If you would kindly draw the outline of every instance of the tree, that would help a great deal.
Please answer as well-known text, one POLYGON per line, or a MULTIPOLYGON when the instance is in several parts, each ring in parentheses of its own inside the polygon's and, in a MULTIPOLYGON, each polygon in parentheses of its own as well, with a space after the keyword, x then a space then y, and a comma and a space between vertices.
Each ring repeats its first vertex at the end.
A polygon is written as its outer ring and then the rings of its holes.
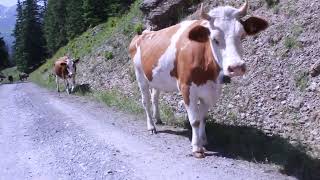
POLYGON ((9 65, 9 59, 8 59, 9 57, 7 48, 4 40, 3 37, 0 37, 0 70, 1 70, 8 67, 9 65))
POLYGON ((68 41, 72 40, 74 38, 78 35, 85 31, 86 28, 84 20, 82 15, 83 15, 84 12, 83 7, 83 1, 77 0, 69 0, 66 8, 67 14, 66 21, 66 25, 65 25, 68 41))
POLYGON ((50 55, 52 55, 61 47, 65 45, 68 41, 67 42, 66 23, 66 1, 64 0, 48 0, 47 8, 46 10, 44 22, 44 26, 45 36, 47 44, 47 48, 50 55))
POLYGON ((18 0, 17 11, 17 21, 14 32, 14 36, 17 38, 14 45, 15 53, 14 57, 18 68, 21 71, 29 72, 39 65, 44 59, 46 54, 45 47, 45 41, 43 35, 41 18, 41 14, 37 0, 26 0, 22 3, 18 0))
POLYGON ((14 60, 19 70, 20 69, 27 69, 27 65, 24 61, 22 57, 23 50, 22 49, 23 45, 22 36, 22 30, 23 14, 22 5, 20 1, 21 0, 18 0, 16 12, 17 12, 15 28, 14 29, 13 35, 15 38, 14 45, 13 43, 14 56, 13 54, 14 60))
POLYGON ((96 25, 100 23, 102 21, 101 16, 104 13, 102 8, 104 8, 103 0, 83 0, 83 7, 84 11, 83 16, 85 23, 87 27, 91 27, 96 25))

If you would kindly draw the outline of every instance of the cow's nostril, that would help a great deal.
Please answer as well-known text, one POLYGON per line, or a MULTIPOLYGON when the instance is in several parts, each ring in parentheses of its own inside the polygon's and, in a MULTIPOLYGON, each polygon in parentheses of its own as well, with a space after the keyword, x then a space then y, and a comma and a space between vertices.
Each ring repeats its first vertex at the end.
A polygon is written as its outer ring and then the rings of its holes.
POLYGON ((234 69, 230 66, 228 66, 228 71, 230 72, 234 72, 234 69))
POLYGON ((241 66, 241 71, 244 72, 246 71, 246 65, 244 64, 242 65, 241 66))

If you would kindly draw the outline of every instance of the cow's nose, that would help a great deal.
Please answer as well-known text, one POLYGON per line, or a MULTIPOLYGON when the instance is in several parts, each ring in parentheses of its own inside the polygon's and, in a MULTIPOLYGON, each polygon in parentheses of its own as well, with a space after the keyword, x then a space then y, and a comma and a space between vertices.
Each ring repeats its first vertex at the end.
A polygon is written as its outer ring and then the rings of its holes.
POLYGON ((236 65, 232 65, 228 66, 228 71, 231 73, 233 73, 237 75, 244 74, 246 71, 246 67, 245 63, 243 63, 236 65))

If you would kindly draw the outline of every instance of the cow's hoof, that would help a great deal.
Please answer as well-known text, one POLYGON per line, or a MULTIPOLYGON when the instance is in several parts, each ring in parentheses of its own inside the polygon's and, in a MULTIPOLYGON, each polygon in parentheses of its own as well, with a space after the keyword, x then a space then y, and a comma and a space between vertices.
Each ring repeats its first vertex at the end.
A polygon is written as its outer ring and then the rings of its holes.
POLYGON ((156 134, 157 134, 157 132, 155 128, 154 129, 150 129, 149 132, 151 135, 156 134))
POLYGON ((193 156, 196 158, 200 159, 205 158, 205 156, 204 152, 193 152, 193 156))
POLYGON ((159 125, 164 125, 164 123, 160 120, 162 119, 157 119, 156 124, 159 125))
POLYGON ((204 153, 209 151, 204 147, 203 146, 200 150, 201 153, 204 153))

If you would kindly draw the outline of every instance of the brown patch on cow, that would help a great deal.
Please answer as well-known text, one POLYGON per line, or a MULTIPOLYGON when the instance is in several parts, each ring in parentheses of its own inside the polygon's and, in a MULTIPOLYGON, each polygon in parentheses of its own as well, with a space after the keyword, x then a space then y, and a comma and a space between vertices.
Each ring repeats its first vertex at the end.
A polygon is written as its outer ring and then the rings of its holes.
POLYGON ((66 62, 68 57, 65 56, 60 58, 54 63, 54 73, 61 78, 66 79, 68 74, 67 65, 67 63, 66 62))
POLYGON ((149 81, 152 81, 153 77, 152 76, 152 71, 156 66, 157 65, 160 58, 164 53, 170 45, 172 36, 175 34, 180 27, 179 23, 178 25, 173 26, 157 31, 148 31, 144 32, 139 36, 134 38, 131 43, 129 48, 130 54, 132 59, 133 58, 137 51, 135 45, 140 46, 141 50, 141 57, 142 67, 146 76, 149 81))
POLYGON ((185 104, 188 105, 189 105, 190 101, 190 96, 189 98, 190 94, 190 86, 186 84, 179 84, 179 88, 183 98, 185 104))
POLYGON ((209 29, 203 26, 199 25, 190 30, 189 35, 189 39, 193 40, 194 41, 201 42, 205 42, 209 40, 209 37, 210 33, 209 29))
POLYGON ((243 26, 245 30, 248 35, 254 35, 264 30, 268 27, 268 22, 265 20, 258 17, 251 17, 244 21, 240 21, 243 26))
POLYGON ((187 92, 185 89, 187 84, 188 88, 193 82, 198 86, 205 84, 208 80, 216 81, 220 71, 220 67, 216 62, 212 53, 211 48, 210 41, 200 42, 189 39, 189 34, 194 28, 198 29, 202 21, 200 20, 193 24, 184 32, 180 38, 177 43, 177 49, 176 60, 174 63, 174 67, 170 74, 172 76, 178 79, 179 83, 181 92, 184 98, 185 103, 188 105, 189 103, 189 87, 187 92), (185 87, 183 89, 181 87, 185 87))

